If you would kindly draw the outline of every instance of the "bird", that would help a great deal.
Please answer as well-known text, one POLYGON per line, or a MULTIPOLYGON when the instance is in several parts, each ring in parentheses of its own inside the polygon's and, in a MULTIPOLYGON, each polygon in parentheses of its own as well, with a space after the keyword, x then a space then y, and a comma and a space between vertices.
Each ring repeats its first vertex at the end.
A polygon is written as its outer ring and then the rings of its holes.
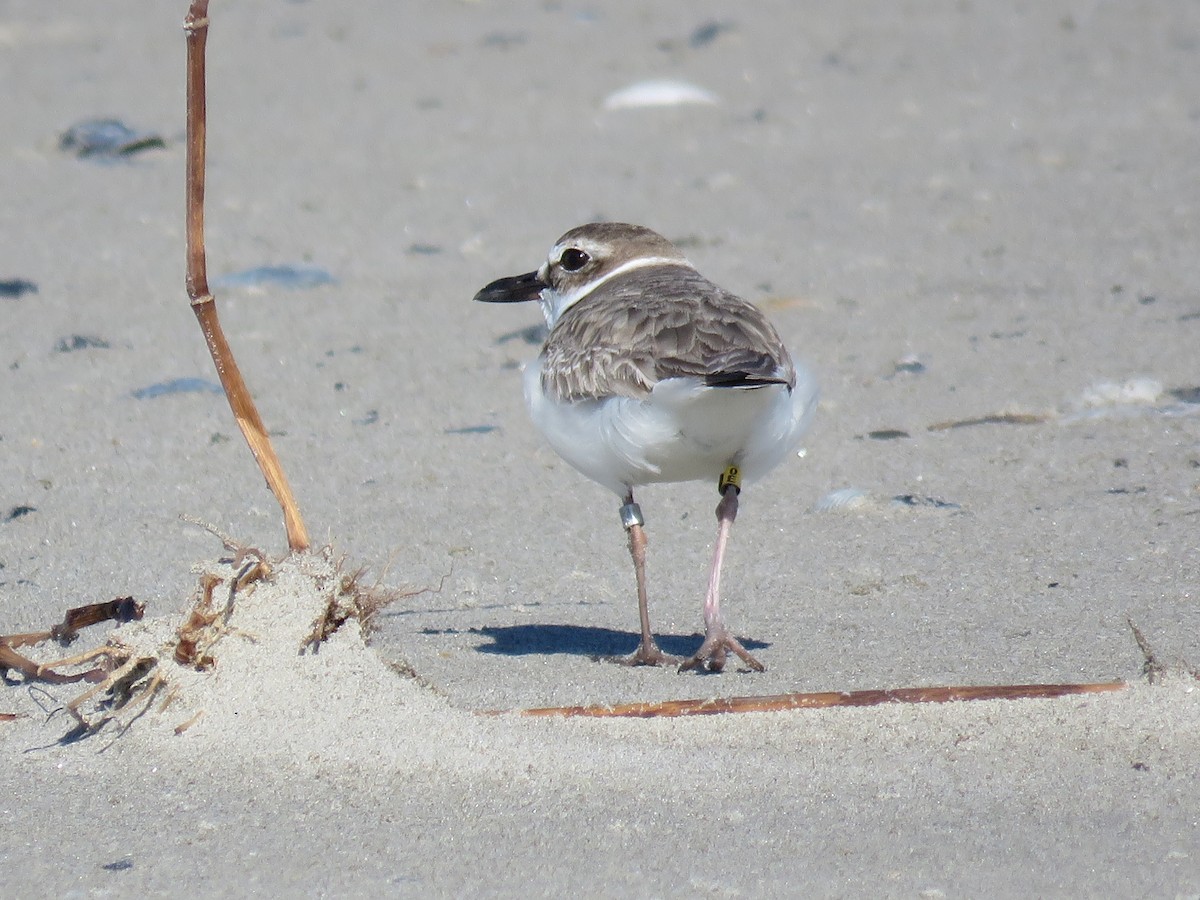
POLYGON ((476 293, 474 300, 498 304, 538 300, 549 332, 536 362, 526 365, 523 377, 525 399, 532 422, 555 451, 576 470, 616 494, 635 572, 641 635, 637 651, 620 660, 630 665, 677 665, 680 671, 722 671, 731 652, 755 672, 766 670, 726 625, 720 607, 721 570, 742 484, 762 477, 796 450, 817 406, 818 388, 812 373, 794 363, 777 330, 758 307, 706 279, 671 241, 645 226, 605 222, 581 225, 560 236, 537 271, 494 280, 476 293), (661 651, 651 633, 646 575, 645 520, 633 490, 652 483, 704 480, 715 479, 720 497, 716 512, 718 526, 703 608, 705 636, 696 654, 682 661, 661 651))

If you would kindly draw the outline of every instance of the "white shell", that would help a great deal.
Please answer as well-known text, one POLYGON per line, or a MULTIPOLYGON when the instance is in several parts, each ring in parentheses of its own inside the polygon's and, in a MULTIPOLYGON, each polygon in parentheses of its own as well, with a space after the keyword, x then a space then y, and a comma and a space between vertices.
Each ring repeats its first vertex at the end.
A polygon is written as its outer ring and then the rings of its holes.
POLYGON ((688 104, 714 105, 719 102, 718 96, 707 90, 684 81, 668 79, 655 79, 634 83, 611 94, 603 101, 603 109, 608 110, 674 106, 688 104))
POLYGON ((1122 405, 1152 405, 1158 401, 1164 390, 1162 382, 1147 376, 1131 377, 1123 382, 1102 381, 1094 384, 1084 391, 1081 400, 1083 407, 1099 408, 1122 405))
POLYGON ((870 499, 867 491, 856 488, 848 487, 831 491, 814 504, 813 510, 817 512, 848 511, 859 509, 867 505, 870 499))

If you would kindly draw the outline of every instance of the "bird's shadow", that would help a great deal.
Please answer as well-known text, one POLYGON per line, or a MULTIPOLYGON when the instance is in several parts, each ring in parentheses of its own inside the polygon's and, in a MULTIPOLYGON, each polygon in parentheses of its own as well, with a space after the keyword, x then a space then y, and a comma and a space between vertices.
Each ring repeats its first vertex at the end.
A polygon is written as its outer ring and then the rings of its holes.
MULTIPOLYGON (((638 647, 639 634, 600 627, 553 624, 526 624, 511 626, 491 626, 472 628, 471 632, 488 638, 491 642, 477 647, 477 652, 509 656, 564 654, 598 657, 624 656, 632 652, 638 647)), ((654 635, 659 647, 665 654, 686 658, 695 653, 703 641, 703 636, 697 633, 690 635, 654 635)), ((742 638, 742 643, 750 651, 770 646, 767 642, 742 638)))

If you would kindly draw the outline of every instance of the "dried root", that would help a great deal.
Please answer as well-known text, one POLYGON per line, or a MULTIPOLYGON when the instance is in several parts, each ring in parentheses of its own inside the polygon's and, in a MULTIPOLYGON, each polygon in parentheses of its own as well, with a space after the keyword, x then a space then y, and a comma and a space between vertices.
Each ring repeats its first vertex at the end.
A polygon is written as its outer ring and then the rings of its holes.
POLYGON ((16 670, 27 680, 58 684, 85 681, 95 683, 106 680, 108 671, 104 665, 94 666, 80 672, 67 672, 62 670, 80 666, 107 655, 105 648, 46 663, 39 663, 25 655, 17 652, 17 648, 33 646, 52 640, 65 647, 77 638, 80 629, 106 621, 127 622, 140 620, 144 613, 144 605, 136 602, 130 596, 69 609, 62 622, 45 631, 0 636, 0 674, 7 678, 11 670, 16 670))
MULTIPOLYGON (((144 705, 137 714, 144 712, 163 683, 163 676, 157 670, 158 660, 152 656, 129 655, 102 681, 68 702, 66 707, 81 727, 88 732, 97 731, 104 724, 112 720, 136 699, 144 705), (80 709, 98 693, 104 698, 97 706, 97 712, 90 721, 80 709)), ((110 647, 101 648, 115 664, 122 658, 110 647)))
POLYGON ((362 583, 367 570, 363 566, 350 573, 341 573, 342 560, 337 564, 340 576, 327 592, 328 600, 321 615, 314 624, 313 629, 304 642, 302 649, 315 650, 335 633, 349 620, 357 620, 365 634, 375 629, 375 617, 380 611, 398 600, 418 595, 424 591, 403 591, 382 586, 379 582, 369 586, 362 583))
POLYGON ((201 671, 216 665, 211 649, 226 634, 238 632, 228 624, 237 594, 270 575, 272 568, 260 550, 233 546, 235 575, 227 579, 210 572, 203 574, 194 604, 169 644, 156 650, 138 649, 118 631, 106 644, 74 655, 41 663, 17 650, 53 641, 65 647, 76 640, 81 629, 110 620, 122 624, 143 620, 145 606, 129 597, 69 609, 63 621, 44 631, 0 636, 0 674, 9 680, 14 672, 25 682, 52 684, 88 683, 92 686, 64 704, 83 731, 94 732, 131 709, 135 713, 126 720, 125 727, 149 708, 156 695, 168 684, 162 663, 169 661, 201 671), (213 594, 226 583, 229 591, 218 603, 213 594))
POLYGON ((233 613, 236 595, 259 581, 270 579, 273 567, 258 548, 239 548, 231 562, 237 572, 228 582, 228 593, 222 606, 218 608, 213 593, 226 581, 217 575, 208 571, 202 575, 199 594, 183 625, 179 628, 173 656, 177 663, 203 672, 215 666, 215 659, 209 651, 225 634, 236 633, 251 637, 229 626, 229 622, 233 613))
MULTIPOLYGON (((77 723, 72 739, 97 732, 112 722, 122 732, 152 708, 161 713, 195 683, 191 673, 207 673, 218 667, 222 640, 231 635, 259 644, 253 630, 263 638, 265 652, 276 652, 281 633, 298 651, 314 650, 349 621, 355 618, 365 632, 370 630, 379 612, 394 601, 415 594, 364 582, 365 569, 347 570, 326 551, 321 554, 292 554, 286 561, 270 559, 260 550, 237 543, 219 534, 228 551, 217 566, 201 570, 197 590, 181 620, 153 619, 141 623, 144 607, 129 597, 70 610, 63 622, 46 631, 0 637, 0 671, 26 683, 51 685, 81 683, 85 689, 73 698, 53 705, 70 713, 77 723), (308 586, 295 585, 302 595, 311 597, 315 585, 319 604, 304 607, 315 619, 306 631, 304 618, 289 620, 282 632, 272 630, 278 614, 260 603, 247 603, 259 584, 283 579, 282 590, 291 590, 289 579, 299 579, 308 586), (105 644, 50 663, 25 655, 24 647, 52 641, 65 644, 77 638, 80 629, 103 621, 136 622, 111 634, 105 644)), ((193 707, 175 731, 181 735, 200 720, 193 707)))

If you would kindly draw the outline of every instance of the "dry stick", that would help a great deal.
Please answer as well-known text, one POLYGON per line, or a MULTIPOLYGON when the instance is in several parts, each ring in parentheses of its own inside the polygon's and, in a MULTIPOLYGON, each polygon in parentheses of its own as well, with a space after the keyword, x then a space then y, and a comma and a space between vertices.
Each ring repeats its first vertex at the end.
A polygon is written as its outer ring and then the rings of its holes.
POLYGON ((1126 682, 1100 683, 922 687, 844 692, 795 693, 763 696, 751 696, 589 706, 577 706, 485 711, 486 716, 513 712, 526 716, 595 717, 625 717, 640 718, 712 715, 727 713, 766 712, 835 707, 873 706, 888 703, 940 703, 954 701, 1051 698, 1069 695, 1099 693, 1124 690, 1126 682))
POLYGON ((1162 680, 1166 671, 1166 667, 1160 660, 1145 635, 1133 621, 1131 617, 1127 616, 1127 623, 1131 629, 1132 633, 1144 660, 1142 670, 1150 684, 1156 684, 1162 680))
POLYGON ((102 680, 107 676, 102 667, 91 669, 83 672, 68 674, 58 672, 50 665, 40 664, 18 653, 7 644, 0 640, 0 673, 12 668, 22 673, 27 681, 40 681, 53 684, 65 684, 86 681, 94 683, 102 680))
POLYGON ((145 605, 135 602, 131 596, 104 602, 90 604, 69 609, 62 622, 45 631, 5 635, 0 635, 0 673, 8 669, 15 669, 21 672, 27 680, 61 684, 83 681, 96 682, 103 680, 107 675, 102 666, 82 672, 67 674, 56 671, 56 666, 76 664, 92 657, 92 652, 74 658, 46 664, 38 663, 17 652, 16 648, 35 645, 51 640, 68 643, 76 637, 80 629, 109 620, 127 622, 142 619, 145 605))
POLYGON ((219 322, 215 303, 207 282, 204 236, 204 205, 206 129, 205 48, 208 26, 208 0, 193 0, 184 23, 187 43, 187 150, 186 175, 187 293, 204 335, 223 388, 239 427, 271 490, 282 507, 289 548, 299 552, 309 548, 310 541, 289 485, 249 391, 242 377, 219 322))

